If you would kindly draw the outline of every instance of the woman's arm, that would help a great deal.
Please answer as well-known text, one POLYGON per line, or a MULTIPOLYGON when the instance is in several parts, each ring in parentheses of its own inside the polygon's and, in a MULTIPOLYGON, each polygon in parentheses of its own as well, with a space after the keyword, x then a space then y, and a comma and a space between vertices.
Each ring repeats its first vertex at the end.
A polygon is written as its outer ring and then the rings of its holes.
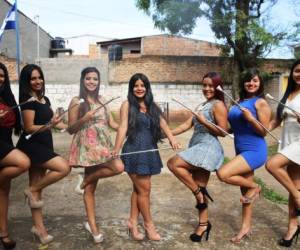
POLYGON ((167 137, 170 143, 170 144, 174 150, 179 149, 181 147, 179 143, 178 143, 176 139, 173 135, 170 129, 167 124, 167 123, 163 117, 161 117, 160 120, 160 126, 163 131, 167 137))
POLYGON ((79 116, 79 111, 80 105, 75 105, 78 104, 79 100, 77 97, 74 97, 71 101, 70 106, 69 104, 68 121, 68 132, 71 134, 73 134, 79 131, 85 123, 89 121, 94 115, 96 111, 97 110, 91 110, 89 111, 83 116, 78 120, 79 116))
POLYGON ((113 116, 111 112, 109 114, 109 122, 108 120, 109 125, 113 130, 117 131, 119 127, 119 124, 115 121, 113 116))
POLYGON ((114 156, 118 154, 121 148, 126 137, 126 135, 128 127, 128 117, 129 105, 128 101, 126 101, 121 105, 120 114, 120 124, 118 128, 116 137, 114 149, 113 148, 112 155, 114 156))
POLYGON ((174 136, 177 135, 178 135, 185 132, 190 129, 193 125, 192 120, 193 120, 193 116, 191 116, 188 120, 177 127, 175 129, 171 130, 171 131, 174 136))
MULTIPOLYGON (((216 122, 216 125, 220 127, 224 130, 227 131, 228 127, 228 124, 227 119, 228 113, 224 103, 220 101, 219 101, 214 104, 212 112, 216 122)), ((207 128, 211 134, 218 136, 222 136, 223 137, 227 135, 209 122, 207 120, 204 116, 203 114, 200 114, 196 116, 197 120, 207 128)))
MULTIPOLYGON (((271 109, 268 103, 263 99, 259 99, 255 104, 256 109, 257 113, 257 118, 258 120, 264 127, 269 128, 270 124, 271 116, 271 109)), ((262 126, 255 121, 256 120, 255 118, 249 110, 245 108, 242 109, 242 110, 244 117, 252 126, 257 133, 262 136, 266 136, 267 132, 262 126)))

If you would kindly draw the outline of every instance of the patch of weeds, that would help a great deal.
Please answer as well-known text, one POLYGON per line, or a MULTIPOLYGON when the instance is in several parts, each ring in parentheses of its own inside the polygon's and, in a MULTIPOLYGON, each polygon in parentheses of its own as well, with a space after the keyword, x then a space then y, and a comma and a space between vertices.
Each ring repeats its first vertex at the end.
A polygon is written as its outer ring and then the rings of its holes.
POLYGON ((268 155, 269 157, 277 153, 278 151, 278 144, 275 144, 268 147, 268 155))
POLYGON ((278 193, 272 189, 268 187, 267 186, 259 177, 255 177, 255 182, 260 185, 261 189, 262 189, 261 192, 264 198, 266 198, 266 199, 279 204, 283 204, 287 205, 288 203, 288 199, 278 193))

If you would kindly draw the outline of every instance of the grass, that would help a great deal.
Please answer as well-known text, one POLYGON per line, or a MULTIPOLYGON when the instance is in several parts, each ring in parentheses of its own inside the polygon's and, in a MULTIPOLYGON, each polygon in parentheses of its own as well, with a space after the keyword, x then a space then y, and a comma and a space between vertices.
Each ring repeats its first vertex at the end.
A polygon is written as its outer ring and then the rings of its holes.
POLYGON ((287 205, 288 203, 288 199, 283 196, 279 194, 275 191, 272 189, 267 187, 267 186, 259 177, 255 177, 255 182, 261 186, 262 191, 261 191, 264 198, 266 198, 266 199, 279 204, 283 204, 287 205))

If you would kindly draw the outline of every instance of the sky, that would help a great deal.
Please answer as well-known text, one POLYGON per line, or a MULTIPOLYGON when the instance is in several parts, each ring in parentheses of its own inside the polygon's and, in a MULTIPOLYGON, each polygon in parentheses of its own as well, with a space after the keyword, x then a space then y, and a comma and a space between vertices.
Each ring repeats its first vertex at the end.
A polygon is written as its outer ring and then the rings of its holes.
MULTIPOLYGON (((18 0, 18 9, 32 19, 37 21, 38 15, 39 25, 53 37, 62 37, 66 39, 67 43, 66 47, 74 49, 75 54, 86 54, 88 50, 88 44, 110 39, 117 39, 151 35, 162 34, 162 31, 155 29, 151 18, 135 7, 135 0, 69 0, 18 0)), ((281 27, 289 27, 293 21, 300 17, 300 13, 296 14, 293 10, 294 8, 291 4, 300 0, 278 0, 278 4, 273 8, 271 13, 272 23, 281 27)), ((192 34, 186 37, 214 42, 216 42, 214 35, 209 26, 209 22, 204 19, 198 20, 197 25, 192 34)), ((273 51, 269 57, 284 58, 288 58, 292 57, 291 49, 286 46, 273 51)), ((8 0, 12 3, 15 0, 8 0)))

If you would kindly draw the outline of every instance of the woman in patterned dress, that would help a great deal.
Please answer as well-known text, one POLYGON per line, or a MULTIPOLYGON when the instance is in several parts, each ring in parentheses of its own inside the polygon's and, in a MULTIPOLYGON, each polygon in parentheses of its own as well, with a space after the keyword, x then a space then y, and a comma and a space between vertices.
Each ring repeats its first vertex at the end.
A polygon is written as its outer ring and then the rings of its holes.
POLYGON ((113 146, 109 131, 109 127, 115 130, 118 128, 118 125, 114 120, 107 106, 102 106, 105 102, 104 98, 98 94, 100 87, 100 73, 95 67, 87 67, 81 71, 80 88, 80 92, 78 97, 74 97, 70 103, 69 116, 69 133, 74 135, 71 145, 70 151, 69 162, 70 166, 75 167, 83 167, 85 171, 84 179, 80 187, 85 190, 83 195, 87 216, 87 222, 84 222, 85 229, 90 232, 93 237, 95 243, 99 243, 103 241, 103 235, 99 230, 96 223, 95 208, 95 192, 98 180, 104 178, 116 175, 122 173, 124 168, 122 161, 119 159, 111 159, 111 151, 113 146), (84 103, 80 105, 76 105, 80 99, 84 99, 84 103))

